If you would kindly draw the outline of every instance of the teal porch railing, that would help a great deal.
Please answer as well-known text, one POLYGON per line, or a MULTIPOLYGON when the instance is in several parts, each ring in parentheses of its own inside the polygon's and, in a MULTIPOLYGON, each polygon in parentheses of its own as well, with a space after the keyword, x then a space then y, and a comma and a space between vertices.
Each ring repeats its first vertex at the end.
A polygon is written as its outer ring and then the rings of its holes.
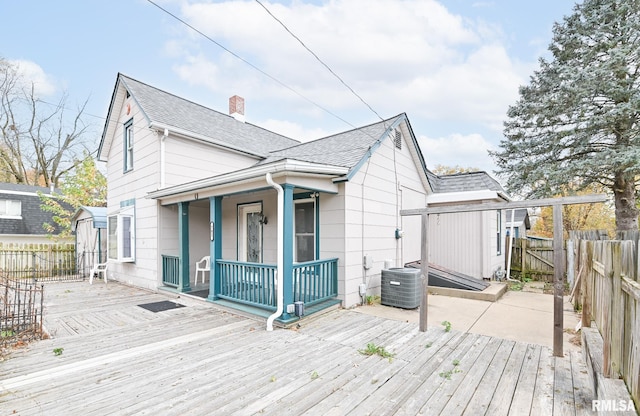
MULTIPOLYGON (((247 304, 269 310, 276 310, 276 265, 270 264, 241 262, 228 260, 217 260, 215 265, 218 269, 221 283, 218 297, 236 302, 247 304)), ((301 301, 309 306, 337 296, 337 266, 338 258, 293 264, 293 301, 301 301)))
POLYGON ((162 270, 163 284, 167 286, 175 287, 179 287, 179 257, 177 256, 162 255, 162 270))
POLYGON ((338 276, 337 269, 338 259, 334 258, 294 264, 293 271, 293 277, 294 301, 303 301, 306 307, 337 296, 337 286, 338 276))
POLYGON ((220 289, 217 297, 264 308, 272 310, 276 310, 275 284, 276 265, 257 263, 242 262, 227 260, 217 260, 216 263, 220 277, 220 289))

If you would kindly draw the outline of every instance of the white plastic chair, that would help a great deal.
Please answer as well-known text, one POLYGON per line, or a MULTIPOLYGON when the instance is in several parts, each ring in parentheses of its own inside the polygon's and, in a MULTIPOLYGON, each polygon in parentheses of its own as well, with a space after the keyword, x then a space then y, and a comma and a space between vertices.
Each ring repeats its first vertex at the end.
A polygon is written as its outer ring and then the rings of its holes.
POLYGON ((198 273, 202 271, 202 283, 205 283, 205 272, 210 272, 210 256, 205 256, 199 261, 195 263, 196 270, 195 271, 195 283, 197 284, 198 277, 198 273))
POLYGON ((107 269, 108 263, 106 262, 104 263, 96 263, 91 270, 90 275, 90 285, 92 285, 94 277, 100 277, 101 274, 104 281, 106 285, 107 281, 107 269))

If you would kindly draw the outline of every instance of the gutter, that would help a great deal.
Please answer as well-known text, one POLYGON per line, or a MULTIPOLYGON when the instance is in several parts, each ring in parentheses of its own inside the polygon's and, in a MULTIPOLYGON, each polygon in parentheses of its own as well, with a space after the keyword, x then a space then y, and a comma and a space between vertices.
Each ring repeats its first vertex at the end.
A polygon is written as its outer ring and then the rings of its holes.
POLYGON ((282 187, 273 181, 271 173, 267 171, 265 178, 268 184, 277 191, 277 252, 276 285, 276 296, 277 304, 276 311, 268 317, 266 331, 273 331, 273 321, 283 313, 284 294, 282 281, 284 261, 284 252, 283 247, 284 237, 283 233, 284 213, 284 192, 282 187))
POLYGON ((287 159, 286 160, 270 164, 254 166, 237 171, 227 173, 212 177, 151 192, 147 193, 147 198, 152 199, 158 199, 176 195, 198 191, 207 188, 240 181, 242 180, 255 179, 269 173, 283 172, 328 175, 343 175, 349 170, 346 168, 327 165, 321 165, 287 159))

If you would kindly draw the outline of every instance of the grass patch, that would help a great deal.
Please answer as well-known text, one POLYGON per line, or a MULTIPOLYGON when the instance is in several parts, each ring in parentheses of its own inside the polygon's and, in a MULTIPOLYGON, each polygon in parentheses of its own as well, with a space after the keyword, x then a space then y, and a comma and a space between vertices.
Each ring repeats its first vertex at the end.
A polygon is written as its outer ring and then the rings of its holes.
POLYGON ((442 324, 444 327, 445 332, 450 332, 452 328, 452 324, 448 321, 444 320, 446 321, 441 322, 441 326, 442 324))
POLYGON ((383 358, 388 358, 390 362, 395 355, 395 354, 388 352, 385 348, 381 346, 377 346, 373 343, 368 343, 366 349, 358 350, 361 354, 370 356, 373 355, 377 355, 383 358))

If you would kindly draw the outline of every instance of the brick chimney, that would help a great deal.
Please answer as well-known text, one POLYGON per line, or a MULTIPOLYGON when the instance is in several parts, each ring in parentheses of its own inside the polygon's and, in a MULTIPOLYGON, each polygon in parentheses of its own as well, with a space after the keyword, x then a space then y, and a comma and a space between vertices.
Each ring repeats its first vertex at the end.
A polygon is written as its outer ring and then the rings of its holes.
POLYGON ((245 111, 244 98, 237 95, 233 95, 229 100, 229 114, 234 117, 237 121, 245 122, 245 111))

